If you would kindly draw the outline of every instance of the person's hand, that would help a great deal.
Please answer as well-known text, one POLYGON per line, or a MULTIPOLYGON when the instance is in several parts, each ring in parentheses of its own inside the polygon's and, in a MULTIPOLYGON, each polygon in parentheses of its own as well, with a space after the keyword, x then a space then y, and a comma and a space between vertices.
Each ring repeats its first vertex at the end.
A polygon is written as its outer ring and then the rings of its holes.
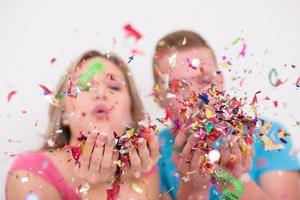
POLYGON ((75 170, 75 174, 80 178, 85 180, 92 184, 108 182, 114 177, 116 170, 116 166, 113 161, 118 159, 119 155, 118 151, 114 151, 113 138, 109 139, 105 133, 101 134, 97 133, 92 133, 86 137, 87 139, 83 147, 83 151, 79 159, 79 163, 76 166, 75 170))
POLYGON ((222 145, 220 153, 221 153, 220 165, 225 167, 233 176, 237 178, 241 177, 241 175, 248 172, 251 168, 252 167, 253 151, 252 147, 245 144, 244 140, 239 139, 231 144, 228 142, 224 142, 222 145))
POLYGON ((192 186, 197 188, 194 189, 199 189, 199 186, 206 186, 210 178, 207 174, 205 175, 201 174, 199 169, 201 162, 201 155, 204 153, 196 146, 200 144, 200 137, 196 134, 190 135, 188 138, 188 134, 186 130, 182 130, 177 134, 174 142, 172 159, 180 175, 183 179, 182 183, 192 186))
POLYGON ((135 178, 140 178, 144 173, 149 172, 152 168, 157 162, 159 158, 160 154, 159 146, 159 142, 157 137, 152 129, 149 129, 149 131, 147 139, 143 138, 139 138, 137 148, 133 147, 129 149, 130 168, 129 171, 135 178))

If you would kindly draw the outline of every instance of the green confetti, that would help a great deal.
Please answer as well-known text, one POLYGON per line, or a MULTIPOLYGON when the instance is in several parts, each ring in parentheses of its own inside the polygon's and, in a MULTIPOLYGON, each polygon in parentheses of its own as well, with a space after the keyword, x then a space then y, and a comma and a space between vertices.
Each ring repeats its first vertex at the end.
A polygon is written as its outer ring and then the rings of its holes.
POLYGON ((60 93, 58 93, 55 95, 55 99, 56 99, 60 100, 64 98, 64 95, 60 93))
POLYGON ((97 58, 92 61, 91 62, 91 63, 88 68, 80 78, 79 81, 79 86, 83 87, 83 86, 87 84, 88 80, 89 82, 97 72, 103 72, 104 70, 104 65, 102 64, 100 59, 98 58, 97 58))
POLYGON ((221 168, 217 170, 216 170, 214 175, 215 177, 224 187, 223 193, 225 200, 238 200, 243 194, 245 190, 243 184, 241 180, 237 179, 232 176, 227 172, 223 169, 221 168), (231 191, 228 186, 228 182, 229 183, 234 187, 234 191, 231 191))
POLYGON ((237 38, 232 42, 232 46, 236 45, 240 40, 242 38, 239 37, 237 38))
POLYGON ((213 127, 213 125, 212 124, 208 122, 206 125, 206 134, 208 135, 211 131, 213 127))

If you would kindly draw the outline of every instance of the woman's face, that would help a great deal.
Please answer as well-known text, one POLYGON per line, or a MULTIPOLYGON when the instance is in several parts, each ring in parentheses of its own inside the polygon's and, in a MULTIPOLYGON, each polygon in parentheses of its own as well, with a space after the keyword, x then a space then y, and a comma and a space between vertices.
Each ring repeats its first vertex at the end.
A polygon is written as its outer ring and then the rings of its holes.
POLYGON ((210 50, 206 48, 202 47, 194 47, 192 48, 184 49, 173 52, 169 52, 161 58, 158 62, 159 70, 162 75, 160 79, 162 86, 159 92, 159 96, 161 100, 163 107, 169 107, 178 118, 179 109, 183 107, 181 102, 185 99, 188 99, 188 97, 193 91, 197 94, 202 91, 211 84, 216 84, 219 88, 223 88, 223 75, 216 73, 217 69, 217 65, 214 56, 210 50), (178 90, 176 89, 178 86, 178 90))
POLYGON ((82 131, 85 135, 89 132, 96 131, 100 133, 107 133, 109 137, 113 138, 113 132, 115 132, 119 135, 122 135, 126 128, 128 126, 132 123, 131 108, 131 101, 125 77, 121 70, 117 66, 107 59, 98 57, 94 57, 82 62, 72 76, 73 85, 78 86, 81 78, 85 74, 89 71, 92 64, 98 62, 104 66, 102 71, 97 72, 86 82, 89 88, 88 90, 83 90, 75 97, 68 96, 63 100, 65 112, 65 118, 71 131, 71 143, 76 141, 76 139, 82 131))

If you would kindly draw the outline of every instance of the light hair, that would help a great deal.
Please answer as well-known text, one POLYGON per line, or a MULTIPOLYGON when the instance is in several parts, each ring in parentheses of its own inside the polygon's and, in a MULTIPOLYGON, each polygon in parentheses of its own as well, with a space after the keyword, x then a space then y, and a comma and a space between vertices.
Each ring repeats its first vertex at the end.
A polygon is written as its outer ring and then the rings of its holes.
MULTIPOLYGON (((89 50, 81 55, 81 56, 72 63, 68 69, 66 74, 63 79, 61 79, 56 88, 55 92, 58 94, 62 94, 67 82, 70 75, 75 72, 76 68, 83 62, 87 60, 92 58, 97 57, 103 58, 108 60, 114 64, 119 67, 119 68, 125 76, 126 84, 128 88, 131 101, 131 112, 134 122, 144 119, 144 109, 132 76, 128 67, 119 57, 112 53, 107 54, 103 54, 98 51, 94 50, 89 50)), ((68 126, 63 125, 62 121, 63 119, 63 106, 60 100, 58 106, 54 106, 50 105, 49 110, 49 122, 47 130, 47 138, 52 139, 54 143, 54 146, 49 146, 47 142, 44 144, 43 149, 54 149, 63 147, 69 143, 71 138, 71 132, 68 126), (58 129, 63 131, 60 133, 56 133, 58 129)))
POLYGON ((159 69, 159 64, 158 62, 161 57, 165 54, 171 51, 175 51, 184 49, 188 49, 196 47, 204 47, 210 50, 211 50, 213 56, 215 57, 214 53, 211 48, 203 37, 196 33, 192 31, 183 30, 179 30, 168 34, 162 38, 158 41, 155 47, 155 50, 152 62, 153 74, 155 82, 155 84, 160 82, 159 81, 158 71, 159 69))

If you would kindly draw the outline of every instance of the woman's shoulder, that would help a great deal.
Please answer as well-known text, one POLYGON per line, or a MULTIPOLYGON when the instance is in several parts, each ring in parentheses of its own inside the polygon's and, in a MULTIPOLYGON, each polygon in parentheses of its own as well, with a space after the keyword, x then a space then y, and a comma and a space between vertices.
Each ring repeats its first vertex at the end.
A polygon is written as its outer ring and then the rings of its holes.
POLYGON ((46 157, 45 152, 39 151, 35 152, 28 152, 20 154, 14 161, 12 166, 8 174, 6 182, 6 199, 24 199, 35 196, 39 198, 39 199, 43 198, 60 199, 60 196, 56 189, 47 181, 43 175, 44 173, 43 168, 45 168, 46 162, 46 157))

